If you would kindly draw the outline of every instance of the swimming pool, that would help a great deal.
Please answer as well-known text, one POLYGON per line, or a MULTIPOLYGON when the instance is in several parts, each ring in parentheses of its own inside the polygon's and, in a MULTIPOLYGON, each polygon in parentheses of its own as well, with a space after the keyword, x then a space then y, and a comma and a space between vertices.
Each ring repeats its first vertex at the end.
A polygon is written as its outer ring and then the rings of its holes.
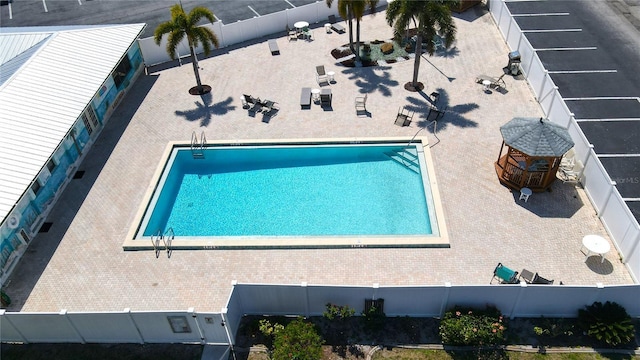
POLYGON ((125 248, 149 247, 151 238, 161 235, 172 236, 171 248, 267 247, 414 246, 443 246, 443 222, 433 175, 429 173, 429 166, 421 138, 408 145, 408 139, 383 140, 332 141, 269 141, 233 143, 209 143, 202 153, 194 152, 188 144, 171 143, 153 181, 152 191, 146 196, 125 248))

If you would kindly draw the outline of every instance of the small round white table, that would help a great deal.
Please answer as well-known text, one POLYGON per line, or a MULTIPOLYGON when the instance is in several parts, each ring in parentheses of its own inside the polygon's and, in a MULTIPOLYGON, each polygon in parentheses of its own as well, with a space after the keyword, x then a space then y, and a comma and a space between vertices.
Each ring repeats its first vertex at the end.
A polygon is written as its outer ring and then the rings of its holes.
POLYGON ((583 237, 582 243, 583 247, 587 249, 585 263, 591 253, 598 254, 601 256, 601 263, 603 263, 605 254, 610 251, 610 246, 609 242, 605 239, 598 235, 587 235, 583 237))
POLYGON ((490 91, 489 90, 489 86, 491 85, 491 81, 487 80, 484 80, 482 81, 483 89, 486 92, 490 91))
POLYGON ((519 200, 525 199, 523 200, 526 202, 527 202, 529 197, 532 195, 532 190, 526 187, 523 187, 520 191, 520 195, 519 200))
POLYGON ((314 101, 318 101, 320 98, 320 89, 316 88, 315 88, 311 90, 311 91, 313 98, 314 101))
POLYGON ((328 71, 327 73, 328 81, 332 83, 336 82, 335 81, 335 77, 334 79, 335 73, 334 71, 328 71))
POLYGON ((302 30, 304 28, 309 26, 309 23, 305 21, 299 21, 295 23, 294 22, 294 27, 298 30, 302 30))

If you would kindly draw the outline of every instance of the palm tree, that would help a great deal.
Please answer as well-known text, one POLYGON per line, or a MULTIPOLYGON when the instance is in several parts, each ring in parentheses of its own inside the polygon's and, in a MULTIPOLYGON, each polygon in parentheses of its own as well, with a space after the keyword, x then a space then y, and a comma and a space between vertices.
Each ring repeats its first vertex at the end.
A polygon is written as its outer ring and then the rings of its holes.
POLYGON ((177 47, 185 37, 187 38, 194 72, 196 78, 197 86, 190 89, 190 93, 197 95, 208 93, 211 89, 208 85, 203 86, 200 79, 197 57, 195 53, 195 49, 201 42, 206 56, 211 52, 211 43, 218 49, 219 43, 217 36, 209 28, 196 26, 204 17, 212 23, 216 20, 213 13, 207 8, 198 6, 194 8, 187 14, 185 12, 181 4, 176 4, 171 7, 171 20, 160 24, 155 30, 154 35, 154 42, 159 45, 164 35, 169 33, 166 49, 172 60, 176 60, 176 51, 177 47))
POLYGON ((417 34, 415 53, 414 69, 412 82, 405 84, 405 89, 412 91, 419 91, 423 89, 424 85, 418 81, 418 74, 422 49, 422 38, 429 39, 426 43, 426 49, 429 55, 433 55, 435 48, 432 40, 435 36, 440 35, 444 36, 445 42, 445 47, 449 48, 455 40, 456 28, 451 14, 450 5, 457 5, 458 1, 444 0, 395 0, 389 3, 386 13, 386 18, 388 25, 394 27, 394 36, 397 42, 403 37, 412 24, 416 28, 417 34))
MULTIPOLYGON (((350 49, 355 56, 356 63, 360 63, 360 22, 365 13, 365 12, 368 7, 372 14, 373 14, 379 0, 338 0, 337 4, 338 12, 342 18, 347 19, 349 31, 349 45, 350 49), (356 40, 354 46, 353 33, 353 25, 352 23, 355 18, 356 22, 356 40)), ((327 7, 331 7, 333 0, 326 0, 327 7)))

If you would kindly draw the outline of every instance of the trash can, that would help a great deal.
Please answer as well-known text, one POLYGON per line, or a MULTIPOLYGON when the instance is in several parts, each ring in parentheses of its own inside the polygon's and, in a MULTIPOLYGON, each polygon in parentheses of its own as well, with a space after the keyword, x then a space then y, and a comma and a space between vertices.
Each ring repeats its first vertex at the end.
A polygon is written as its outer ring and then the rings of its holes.
POLYGON ((509 61, 507 66, 508 72, 512 74, 510 75, 516 76, 520 74, 520 69, 521 57, 519 51, 514 51, 509 53, 509 61))

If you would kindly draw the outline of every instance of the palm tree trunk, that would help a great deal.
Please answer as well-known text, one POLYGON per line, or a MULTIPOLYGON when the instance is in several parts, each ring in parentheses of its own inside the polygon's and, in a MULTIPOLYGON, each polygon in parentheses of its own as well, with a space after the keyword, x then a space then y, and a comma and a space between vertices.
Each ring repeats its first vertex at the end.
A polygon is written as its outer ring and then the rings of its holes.
POLYGON ((418 85, 418 75, 422 50, 422 36, 420 31, 418 31, 416 42, 415 52, 414 67, 412 83, 415 89, 418 85))
POLYGON ((352 13, 350 9, 349 8, 347 16, 348 18, 349 38, 349 43, 350 49, 354 55, 358 58, 359 54, 357 54, 354 47, 353 34, 353 26, 352 13))
POLYGON ((355 46, 356 62, 359 63, 361 62, 360 55, 360 23, 359 19, 356 19, 356 41, 355 46))
POLYGON ((199 73, 199 69, 197 57, 195 53, 195 50, 193 46, 189 40, 189 42, 190 52, 192 60, 192 64, 194 72, 196 78, 198 93, 201 94, 203 93, 203 89, 199 73))

